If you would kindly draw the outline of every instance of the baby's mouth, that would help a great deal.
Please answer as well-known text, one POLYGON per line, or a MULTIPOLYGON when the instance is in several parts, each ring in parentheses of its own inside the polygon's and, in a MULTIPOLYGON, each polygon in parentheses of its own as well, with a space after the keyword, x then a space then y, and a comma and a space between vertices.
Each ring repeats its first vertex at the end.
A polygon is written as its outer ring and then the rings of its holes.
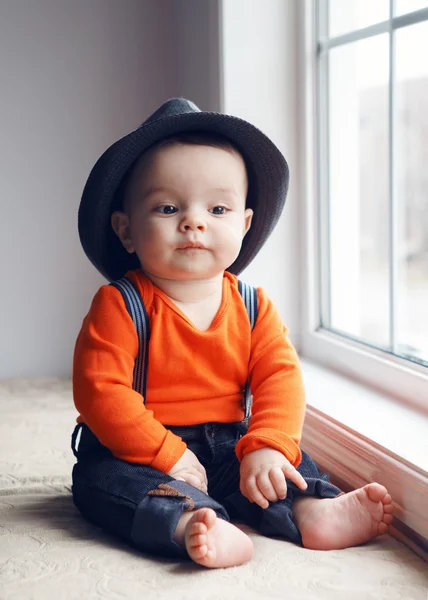
POLYGON ((205 247, 202 243, 198 242, 188 242, 177 248, 180 250, 203 250, 207 249, 205 247))

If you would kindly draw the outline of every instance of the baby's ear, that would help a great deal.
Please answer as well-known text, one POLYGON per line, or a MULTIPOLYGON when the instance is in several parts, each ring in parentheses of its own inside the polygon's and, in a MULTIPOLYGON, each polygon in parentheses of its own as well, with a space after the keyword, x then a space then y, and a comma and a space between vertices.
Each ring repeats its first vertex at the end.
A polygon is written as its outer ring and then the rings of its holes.
POLYGON ((133 253, 135 250, 133 246, 132 241, 130 234, 130 227, 129 218, 127 214, 121 211, 114 211, 111 216, 111 224, 113 229, 124 247, 129 253, 133 253))
POLYGON ((245 208, 244 219, 245 217, 243 236, 244 237, 250 228, 252 220, 253 214, 254 214, 252 209, 248 208, 246 210, 245 208))

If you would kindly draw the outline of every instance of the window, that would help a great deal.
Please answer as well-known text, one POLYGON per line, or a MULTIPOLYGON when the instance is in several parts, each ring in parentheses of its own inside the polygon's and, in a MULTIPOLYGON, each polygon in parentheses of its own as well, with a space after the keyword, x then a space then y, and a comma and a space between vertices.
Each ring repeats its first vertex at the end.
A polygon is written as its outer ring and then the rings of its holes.
POLYGON ((302 335, 299 347, 301 355, 365 383, 424 411, 428 410, 428 63, 428 0, 301 0, 298 8, 303 35, 299 54, 301 130, 301 163, 302 221, 305 231, 301 247, 305 268, 302 272, 302 335))
POLYGON ((320 229, 319 233, 320 267, 319 283, 321 328, 428 368, 428 0, 325 0, 318 2, 317 52, 318 86, 318 153, 320 229))

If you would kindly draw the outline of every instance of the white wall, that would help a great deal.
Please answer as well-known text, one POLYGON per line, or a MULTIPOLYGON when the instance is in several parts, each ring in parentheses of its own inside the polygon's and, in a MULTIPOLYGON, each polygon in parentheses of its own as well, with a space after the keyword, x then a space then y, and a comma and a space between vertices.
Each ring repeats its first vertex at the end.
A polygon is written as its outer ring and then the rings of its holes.
POLYGON ((173 24, 170 18, 171 1, 133 0, 5 0, 0 3, 0 62, 1 84, 0 105, 0 202, 2 217, 0 221, 0 377, 58 375, 70 375, 74 341, 95 290, 103 281, 84 255, 78 239, 77 226, 77 209, 84 184, 91 168, 102 152, 119 137, 137 126, 164 100, 175 93, 176 70, 174 65, 173 24))
POLYGON ((298 251, 299 237, 298 141, 297 104, 297 21, 296 0, 223 0, 222 5, 223 38, 222 42, 223 60, 223 111, 247 119, 257 126, 273 140, 286 157, 290 170, 290 187, 284 212, 275 230, 257 257, 241 276, 251 284, 264 287, 275 302, 290 332, 293 343, 298 347, 299 343, 300 302, 298 285, 299 273, 303 267, 298 251))
POLYGON ((111 143, 137 126, 166 98, 181 95, 191 98, 204 110, 224 110, 251 120, 273 138, 286 156, 292 172, 291 189, 284 216, 263 251, 243 275, 249 282, 264 286, 277 304, 293 335, 296 331, 299 313, 296 286, 299 258, 295 250, 297 233, 296 180, 292 178, 296 161, 295 82, 295 0, 75 0, 0 0, 0 208, 0 378, 26 376, 70 376, 74 341, 96 289, 105 282, 85 257, 77 234, 77 210, 85 181, 95 161, 111 143))
POLYGON ((174 0, 174 24, 177 65, 177 96, 182 96, 192 99, 202 110, 213 111, 221 111, 221 94, 220 51, 221 42, 219 34, 220 22, 220 0, 174 0))

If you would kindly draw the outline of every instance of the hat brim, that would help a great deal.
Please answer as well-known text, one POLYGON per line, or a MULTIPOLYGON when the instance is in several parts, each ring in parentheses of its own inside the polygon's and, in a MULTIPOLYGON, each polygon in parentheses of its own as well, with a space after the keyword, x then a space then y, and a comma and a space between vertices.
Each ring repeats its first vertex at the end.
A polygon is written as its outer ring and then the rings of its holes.
POLYGON ((287 163, 282 154, 266 135, 254 126, 238 117, 212 112, 192 112, 161 118, 147 123, 114 143, 99 159, 92 170, 84 189, 79 209, 78 220, 79 235, 85 253, 97 269, 110 281, 120 278, 128 271, 139 267, 137 255, 126 252, 111 226, 111 215, 117 193, 123 179, 136 160, 155 143, 169 136, 189 131, 215 132, 229 139, 242 155, 247 167, 249 182, 247 205, 253 207, 254 213, 251 227, 244 239, 239 256, 227 270, 237 275, 250 264, 273 230, 283 210, 289 183, 289 171, 287 163))

